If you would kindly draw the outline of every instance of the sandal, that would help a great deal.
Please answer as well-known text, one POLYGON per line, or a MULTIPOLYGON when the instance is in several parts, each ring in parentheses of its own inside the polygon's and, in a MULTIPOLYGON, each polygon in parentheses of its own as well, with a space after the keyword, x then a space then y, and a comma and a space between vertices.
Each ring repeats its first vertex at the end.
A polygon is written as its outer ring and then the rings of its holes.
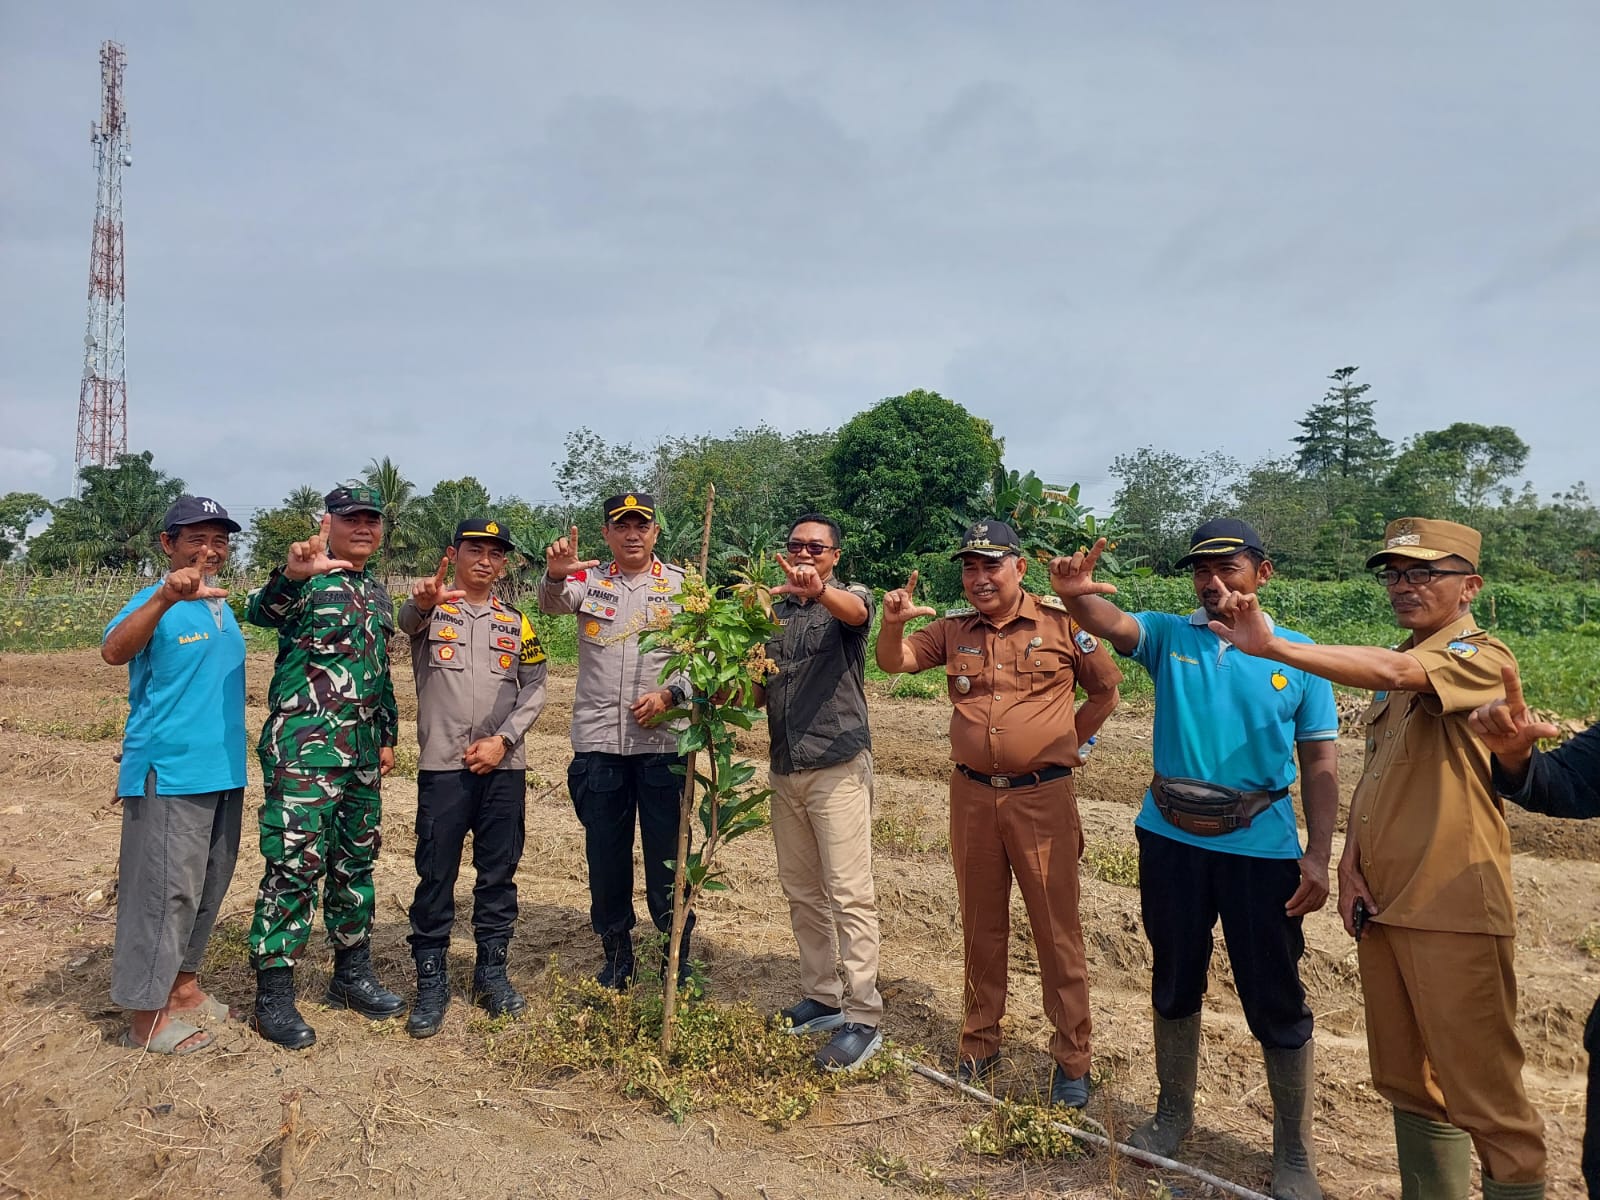
POLYGON ((214 1040, 211 1034, 185 1022, 169 1018, 164 1026, 152 1036, 146 1045, 134 1040, 131 1030, 125 1031, 119 1043, 126 1048, 168 1055, 185 1055, 202 1050, 212 1045, 214 1040), (180 1048, 184 1042, 197 1035, 203 1035, 204 1040, 189 1046, 180 1048))
POLYGON ((244 1014, 207 994, 205 999, 196 1007, 181 1009, 168 1009, 168 1017, 195 1018, 219 1022, 240 1021, 244 1019, 244 1014))

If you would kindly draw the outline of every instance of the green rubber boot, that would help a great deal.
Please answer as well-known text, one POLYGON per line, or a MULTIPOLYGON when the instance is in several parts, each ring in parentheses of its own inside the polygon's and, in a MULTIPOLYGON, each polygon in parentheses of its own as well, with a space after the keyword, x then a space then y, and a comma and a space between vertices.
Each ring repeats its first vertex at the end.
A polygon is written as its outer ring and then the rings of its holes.
POLYGON ((1154 1043, 1159 1092, 1156 1113, 1127 1137, 1127 1145, 1171 1159, 1193 1124, 1201 1024, 1201 1015, 1197 1014, 1176 1020, 1154 1017, 1154 1043))
POLYGON ((1484 1175, 1482 1182, 1484 1200, 1544 1200, 1545 1192, 1545 1180, 1515 1183, 1500 1183, 1484 1175))
POLYGON ((1263 1048, 1269 1091, 1274 1106, 1272 1195, 1279 1200, 1322 1200, 1323 1194, 1315 1175, 1315 1156, 1312 1137, 1315 1079, 1313 1065, 1313 1043, 1308 1039, 1301 1047, 1293 1049, 1263 1048))
MULTIPOLYGON (((1465 1132, 1449 1124, 1434 1121, 1406 1111, 1394 1109, 1394 1122, 1398 1162, 1402 1185, 1401 1200, 1467 1200, 1470 1188, 1471 1165, 1470 1138, 1465 1132)), ((1537 1194, 1542 1196, 1542 1182, 1537 1194)))

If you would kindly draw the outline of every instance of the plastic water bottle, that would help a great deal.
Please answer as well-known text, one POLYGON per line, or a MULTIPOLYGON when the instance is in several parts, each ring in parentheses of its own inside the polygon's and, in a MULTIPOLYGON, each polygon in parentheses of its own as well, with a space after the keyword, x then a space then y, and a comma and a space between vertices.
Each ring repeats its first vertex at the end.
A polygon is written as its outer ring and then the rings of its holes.
POLYGON ((1097 741, 1097 735, 1092 735, 1087 741, 1080 746, 1078 751, 1080 758, 1086 760, 1092 751, 1097 741))

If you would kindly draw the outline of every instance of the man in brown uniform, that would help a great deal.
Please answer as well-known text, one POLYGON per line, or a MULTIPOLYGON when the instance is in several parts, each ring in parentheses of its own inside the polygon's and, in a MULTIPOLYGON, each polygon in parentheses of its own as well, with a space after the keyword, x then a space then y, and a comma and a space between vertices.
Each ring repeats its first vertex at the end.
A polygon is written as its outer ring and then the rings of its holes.
POLYGON ((965 1080, 985 1080, 996 1067, 1006 998, 1011 880, 1015 872, 1037 943, 1045 1010, 1053 1025, 1051 1101, 1081 1108, 1087 1103, 1091 1045, 1087 974, 1079 915, 1078 860, 1084 847, 1070 771, 1082 762, 1078 746, 1095 733, 1117 704, 1121 673, 1095 638, 1077 628, 1056 596, 1033 596, 1021 587, 1028 565, 1012 527, 995 519, 971 526, 954 557, 962 563, 963 590, 973 606, 904 636, 907 621, 936 612, 913 601, 916 576, 885 597, 875 660, 888 673, 918 672, 943 664, 953 705, 950 834, 963 927, 965 980, 964 1019, 958 1055, 959 1073, 965 1080), (1076 687, 1082 685, 1089 697, 1074 715, 1076 687))
POLYGON ((1530 1200, 1544 1196, 1545 1156, 1542 1120, 1528 1102, 1522 1084, 1523 1052, 1515 1033, 1514 906, 1509 875, 1510 837, 1492 781, 1489 752, 1467 727, 1472 711, 1500 695, 1502 667, 1515 665, 1510 650, 1478 627, 1469 605, 1484 583, 1477 571, 1481 536, 1468 526, 1409 517, 1388 524, 1383 548, 1369 559, 1401 626, 1412 633, 1397 649, 1291 643, 1273 634, 1253 596, 1232 593, 1224 605, 1234 624, 1213 621, 1210 628, 1243 650, 1352 686, 1375 690, 1365 717, 1366 766, 1353 798, 1344 854, 1339 865, 1340 910, 1348 930, 1357 937, 1373 1081, 1393 1107, 1403 1197, 1466 1197, 1470 1179, 1469 1138, 1481 1158, 1485 1200, 1530 1200))

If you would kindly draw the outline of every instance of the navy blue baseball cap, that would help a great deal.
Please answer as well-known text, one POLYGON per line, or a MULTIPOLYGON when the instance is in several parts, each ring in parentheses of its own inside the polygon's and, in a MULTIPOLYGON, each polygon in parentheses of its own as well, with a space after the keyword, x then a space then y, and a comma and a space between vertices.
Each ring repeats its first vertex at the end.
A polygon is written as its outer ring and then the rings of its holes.
POLYGON ((183 526, 205 523, 221 524, 230 533, 240 532, 242 527, 230 518, 223 507, 210 498, 185 495, 179 497, 168 510, 164 518, 163 529, 170 536, 183 526))
POLYGON ((1188 553, 1175 564, 1180 568, 1190 566, 1197 558, 1230 556, 1248 550, 1253 550, 1265 556, 1266 552, 1260 536, 1252 526, 1241 520, 1233 518, 1219 518, 1204 523, 1193 532, 1188 553))

